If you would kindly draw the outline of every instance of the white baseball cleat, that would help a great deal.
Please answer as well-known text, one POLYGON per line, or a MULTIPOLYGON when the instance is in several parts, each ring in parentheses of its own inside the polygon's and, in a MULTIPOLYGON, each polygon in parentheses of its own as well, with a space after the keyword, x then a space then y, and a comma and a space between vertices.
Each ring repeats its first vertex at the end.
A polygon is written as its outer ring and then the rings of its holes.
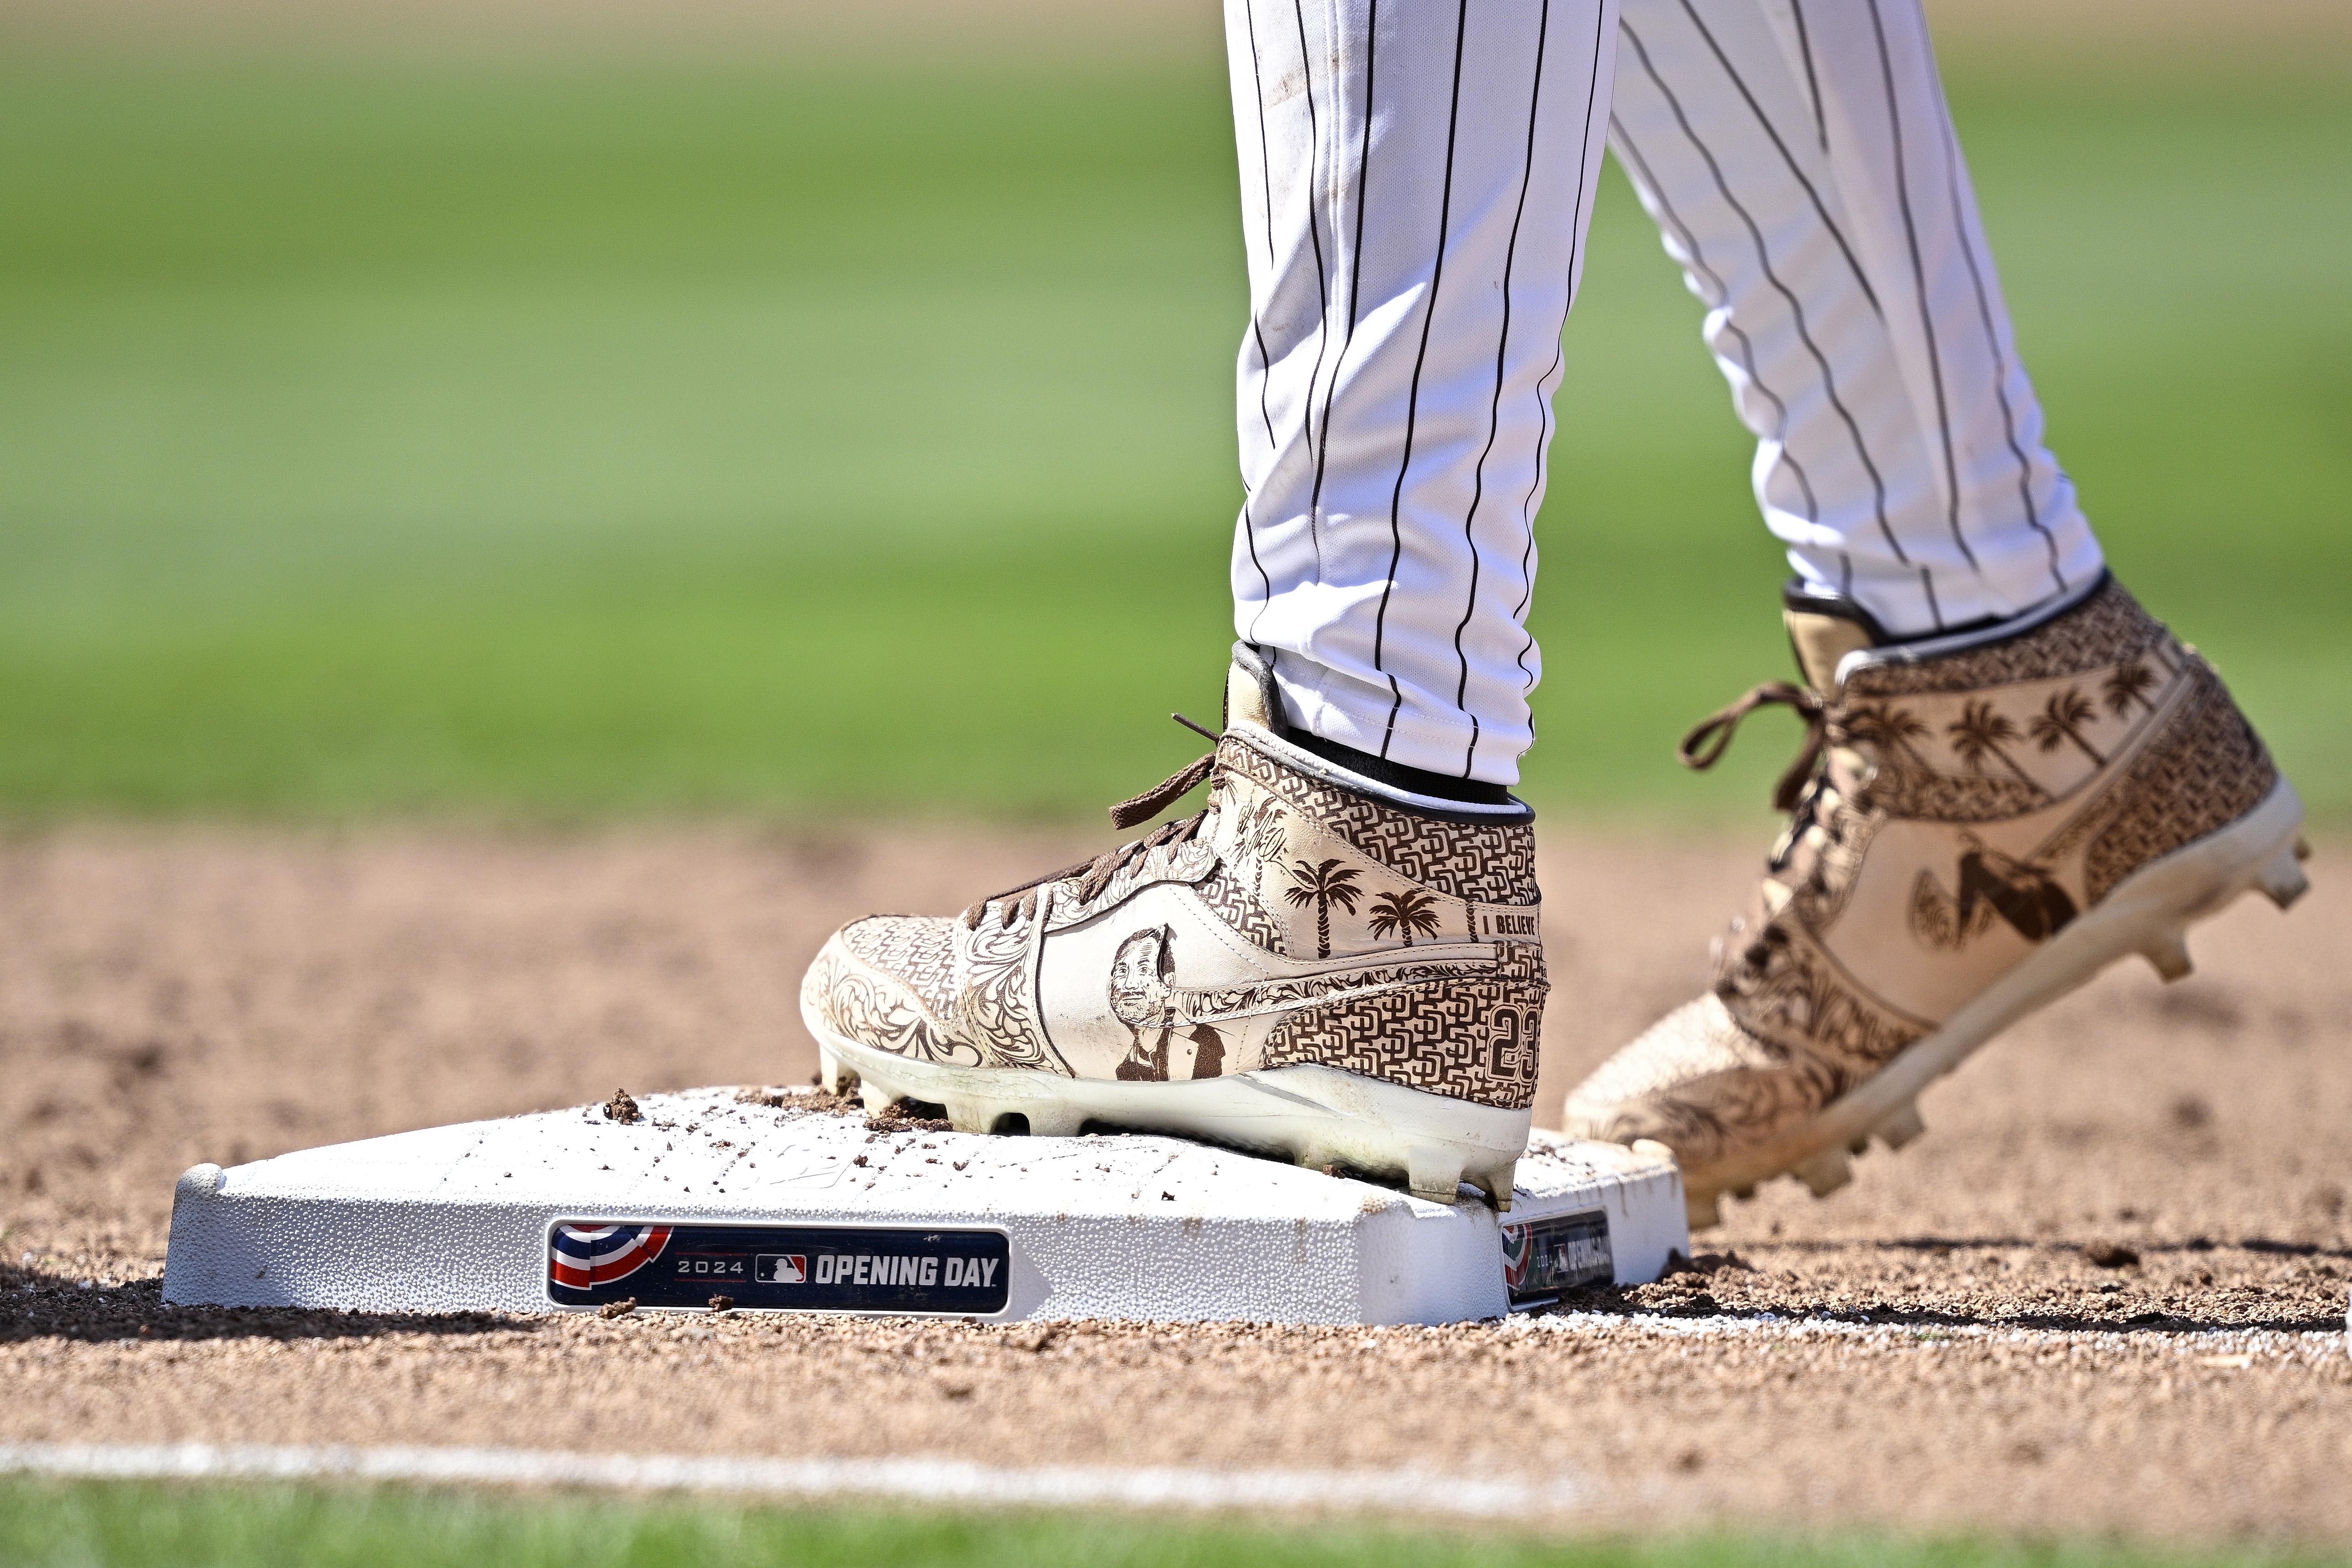
POLYGON ((1328 762, 1289 731, 1263 659, 1243 646, 1228 679, 1225 731, 1211 754, 1112 814, 1121 827, 1148 819, 1203 784, 1206 807, 1086 863, 978 902, 958 917, 877 916, 850 923, 828 941, 803 984, 802 1014, 819 1044, 828 1088, 857 1081, 870 1106, 904 1099, 940 1105, 959 1130, 1069 1135, 1089 1125, 1173 1132, 1407 1182, 1414 1194, 1452 1203, 1466 1181, 1505 1209, 1530 1125, 1544 990, 1530 811, 1516 800, 1490 806, 1407 795, 1328 762))

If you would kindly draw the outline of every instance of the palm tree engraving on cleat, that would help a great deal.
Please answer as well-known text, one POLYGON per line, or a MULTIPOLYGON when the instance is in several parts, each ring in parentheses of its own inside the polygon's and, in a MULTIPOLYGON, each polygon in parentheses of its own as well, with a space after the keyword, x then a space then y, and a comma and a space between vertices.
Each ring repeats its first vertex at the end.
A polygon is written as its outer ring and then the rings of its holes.
POLYGON ((1136 826, 1205 784, 1206 806, 1087 862, 978 902, 959 917, 876 916, 849 924, 829 940, 803 983, 802 1015, 818 1041, 827 1087, 856 1079, 870 1104, 903 1099, 940 1105, 959 1130, 1068 1136, 1091 1125, 1192 1135, 1325 1168, 1404 1180, 1417 1195, 1454 1203, 1465 1182, 1504 1209, 1530 1123, 1544 991, 1530 811, 1514 800, 1492 806, 1400 799, 1293 742, 1264 658, 1244 645, 1227 679, 1226 729, 1209 755, 1112 812, 1118 826, 1136 826))
POLYGON ((1774 797, 1789 816, 1755 901, 1717 942, 1715 985, 1612 1057, 1569 1097, 1566 1130, 1581 1137, 1665 1142, 1683 1164, 1693 1226, 1715 1223, 1721 1195, 1790 1173, 1821 1196, 1843 1185, 1870 1137, 1898 1149, 1923 1132, 1916 1095, 2008 1025, 2136 952, 2169 982, 2191 972, 2186 930, 2247 891, 2261 891, 2284 909, 2305 889, 2300 802, 2206 661, 2106 577, 2042 609, 1979 631, 1892 643, 1846 602, 1792 594, 1786 620, 1807 684, 1767 683, 1701 724, 1683 743, 1686 764, 1710 766, 1744 715, 1764 705, 1790 706, 1808 721, 1806 742, 1774 797))

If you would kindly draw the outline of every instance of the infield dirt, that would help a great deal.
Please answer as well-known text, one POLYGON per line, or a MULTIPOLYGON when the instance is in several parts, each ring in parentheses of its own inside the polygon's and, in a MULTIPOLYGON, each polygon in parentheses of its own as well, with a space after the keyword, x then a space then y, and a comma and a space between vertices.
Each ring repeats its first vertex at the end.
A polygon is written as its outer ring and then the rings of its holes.
MULTIPOLYGON (((431 1442, 773 1456, 950 1455, 998 1463, 1421 1468, 1451 1474, 1568 1473, 1591 1500, 1580 1523, 1704 1518, 2352 1539, 2352 1367, 2342 1333, 2352 1261, 2352 876, 2339 843, 2321 842, 2311 896, 2288 917, 2250 900, 2191 937, 2200 973, 2170 987, 2132 963, 2014 1031, 1925 1098, 1929 1134, 1901 1154, 1863 1158, 1853 1185, 1821 1203, 1785 1182, 1730 1208, 1695 1268, 1659 1285, 1593 1295, 1576 1315, 1424 1331, 1086 1325, 1048 1330, 727 1316, 405 1320, 164 1309, 157 1289, 173 1180, 181 1169, 406 1128, 712 1082, 805 1082, 814 1063, 793 1002, 801 969, 832 925, 870 910, 946 910, 1107 840, 1036 836, 635 828, 581 835, 82 827, 0 843, 0 1440, 431 1442)), ((1539 1122, 1582 1070, 1702 983, 1707 939, 1746 895, 1755 846, 1583 837, 1546 829, 1547 937, 1554 978, 1539 1122)))

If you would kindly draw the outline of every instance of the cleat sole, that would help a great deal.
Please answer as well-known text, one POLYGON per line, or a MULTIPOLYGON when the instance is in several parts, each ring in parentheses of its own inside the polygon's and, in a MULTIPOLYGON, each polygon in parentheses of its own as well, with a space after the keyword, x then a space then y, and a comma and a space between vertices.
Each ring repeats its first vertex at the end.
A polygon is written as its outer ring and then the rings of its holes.
POLYGON ((1316 1065, 1297 1065, 1174 1083, 1083 1079, 1037 1069, 974 1068, 903 1058, 835 1033, 812 1010, 803 1008, 804 1023, 818 1040, 827 1073, 855 1079, 869 1108, 904 1099, 941 1105, 959 1131, 997 1132, 1024 1129, 1031 1136, 1072 1137, 1089 1128, 1184 1136, 1288 1160, 1317 1170, 1335 1164, 1352 1174, 1403 1182, 1416 1196, 1448 1204, 1462 1202, 1465 1182, 1499 1210, 1508 1206, 1516 1163, 1526 1148, 1532 1113, 1470 1103, 1316 1065))

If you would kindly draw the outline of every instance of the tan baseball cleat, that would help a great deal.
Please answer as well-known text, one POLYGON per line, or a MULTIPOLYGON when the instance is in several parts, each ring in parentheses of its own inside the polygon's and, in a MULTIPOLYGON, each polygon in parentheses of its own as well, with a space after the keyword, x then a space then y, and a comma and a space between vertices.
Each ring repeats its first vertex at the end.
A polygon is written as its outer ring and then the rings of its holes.
POLYGON ((1692 731, 1682 754, 1694 767, 1711 765, 1747 711, 1783 703, 1809 719, 1808 739, 1776 802, 1791 815, 1753 905, 1717 943, 1715 986, 1612 1056, 1569 1097, 1568 1131, 1616 1142, 1652 1138, 1673 1148, 1683 1166, 1693 1226, 1716 1223, 1718 1195, 1790 1172, 1821 1195, 1841 1186, 1869 1137, 1897 1148, 1923 1131, 1916 1096, 2013 1021, 2074 988, 2116 959, 2143 953, 2167 981, 2189 973, 2186 928, 2253 889, 2284 908, 2305 889, 2301 804, 2208 663, 2149 616, 2120 585, 2106 578, 2060 604, 1977 633, 1890 644, 1844 602, 1791 596, 1786 620, 1808 686, 1762 685, 1692 731))
POLYGON ((1146 820, 1205 783, 1206 807, 1086 863, 978 902, 956 918, 879 916, 853 922, 832 937, 805 978, 801 1003, 831 1089, 856 1081, 869 1106, 904 1099, 940 1105, 959 1130, 1071 1135, 1090 1125, 1174 1132, 1406 1182, 1416 1194, 1454 1202, 1465 1180, 1506 1209, 1529 1126, 1544 991, 1530 811, 1497 790, 1493 805, 1410 796, 1332 763, 1285 724, 1266 665, 1244 646, 1228 678, 1225 731, 1213 753, 1112 813, 1121 827, 1146 820))

